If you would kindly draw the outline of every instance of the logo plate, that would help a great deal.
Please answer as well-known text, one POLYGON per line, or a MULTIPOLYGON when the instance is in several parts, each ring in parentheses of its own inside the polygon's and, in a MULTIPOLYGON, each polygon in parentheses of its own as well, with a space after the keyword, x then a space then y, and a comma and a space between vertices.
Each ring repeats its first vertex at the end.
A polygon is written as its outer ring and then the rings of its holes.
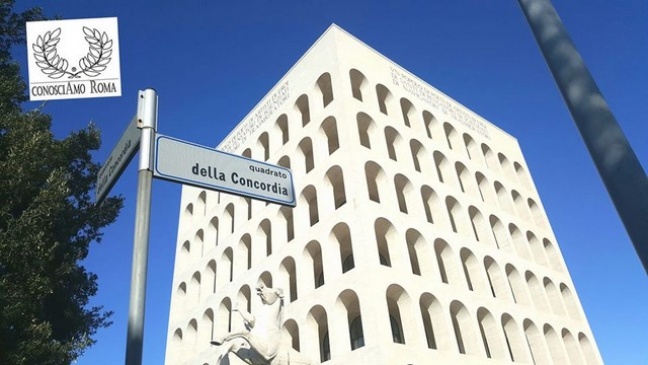
POLYGON ((30 100, 50 100, 121 96, 121 85, 117 18, 100 18, 27 22, 26 28, 27 34, 29 86, 30 100))

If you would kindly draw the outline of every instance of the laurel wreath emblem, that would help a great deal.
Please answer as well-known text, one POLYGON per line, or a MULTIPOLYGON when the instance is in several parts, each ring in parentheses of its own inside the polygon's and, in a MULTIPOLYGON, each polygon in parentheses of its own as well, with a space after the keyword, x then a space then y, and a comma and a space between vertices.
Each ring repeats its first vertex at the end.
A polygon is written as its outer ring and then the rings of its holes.
POLYGON ((32 46, 37 65, 45 75, 46 74, 49 78, 58 79, 67 74, 69 79, 78 78, 83 74, 89 77, 95 77, 105 70, 111 59, 113 42, 108 36, 106 32, 103 33, 96 29, 91 29, 87 27, 83 27, 85 38, 89 45, 89 50, 86 56, 82 57, 78 62, 79 68, 72 66, 68 72, 69 63, 68 60, 58 55, 57 46, 60 40, 61 28, 46 32, 43 36, 38 36, 36 41, 32 46))

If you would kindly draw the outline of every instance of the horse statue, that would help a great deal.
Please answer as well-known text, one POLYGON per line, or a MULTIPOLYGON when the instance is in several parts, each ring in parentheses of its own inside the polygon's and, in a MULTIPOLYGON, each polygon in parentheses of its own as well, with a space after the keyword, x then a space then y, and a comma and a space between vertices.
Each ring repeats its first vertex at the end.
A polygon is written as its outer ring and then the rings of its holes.
POLYGON ((220 365, 224 358, 231 353, 249 365, 314 365, 311 361, 289 346, 281 342, 281 331, 283 308, 283 290, 265 287, 263 284, 256 288, 256 293, 259 297, 263 305, 255 316, 237 306, 232 309, 239 313, 243 319, 246 330, 227 334, 224 338, 216 339, 210 344, 221 347, 219 356, 216 365, 220 365))

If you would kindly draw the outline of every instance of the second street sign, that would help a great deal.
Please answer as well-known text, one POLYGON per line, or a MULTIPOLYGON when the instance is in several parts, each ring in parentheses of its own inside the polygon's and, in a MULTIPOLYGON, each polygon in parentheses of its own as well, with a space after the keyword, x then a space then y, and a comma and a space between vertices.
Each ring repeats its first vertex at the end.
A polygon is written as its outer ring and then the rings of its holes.
POLYGON ((112 187, 120 176, 136 153, 140 142, 141 132, 138 128, 138 119, 136 115, 131 121, 103 165, 98 172, 96 188, 96 204, 100 204, 109 192, 112 187))
POLYGON ((170 137, 158 134, 156 137, 154 169, 153 173, 155 177, 233 194, 295 207, 295 196, 291 171, 283 167, 269 164, 230 154, 170 137))

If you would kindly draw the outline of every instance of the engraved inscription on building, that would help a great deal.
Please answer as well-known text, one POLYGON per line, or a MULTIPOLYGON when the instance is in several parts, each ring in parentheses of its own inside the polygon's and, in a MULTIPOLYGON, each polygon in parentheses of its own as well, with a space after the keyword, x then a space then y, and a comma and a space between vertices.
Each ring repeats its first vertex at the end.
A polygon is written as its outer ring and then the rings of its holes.
POLYGON ((487 124, 455 102, 449 99, 445 96, 425 85, 409 75, 391 66, 391 76, 393 84, 401 87, 407 92, 456 121, 483 137, 490 140, 487 124))
POLYGON ((289 84, 287 80, 273 92, 249 115, 248 119, 243 122, 236 128, 234 132, 230 134, 220 147, 220 150, 229 153, 234 153, 247 139, 251 135, 257 130, 274 114, 276 110, 280 108, 290 96, 289 84))

